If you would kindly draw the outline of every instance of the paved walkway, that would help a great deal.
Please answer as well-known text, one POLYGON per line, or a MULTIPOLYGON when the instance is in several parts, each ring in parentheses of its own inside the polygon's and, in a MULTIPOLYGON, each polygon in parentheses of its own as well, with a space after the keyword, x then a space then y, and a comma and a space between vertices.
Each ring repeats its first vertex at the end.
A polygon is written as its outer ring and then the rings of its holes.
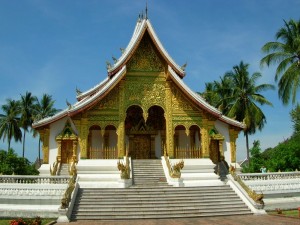
MULTIPOLYGON (((258 225, 300 225, 300 218, 291 218, 282 216, 258 215, 249 215, 245 216, 237 216, 215 217, 198 218, 172 219, 153 219, 135 220, 103 221, 85 221, 71 222, 70 225, 199 225, 258 225)), ((57 223, 54 225, 67 225, 64 223, 57 223)))

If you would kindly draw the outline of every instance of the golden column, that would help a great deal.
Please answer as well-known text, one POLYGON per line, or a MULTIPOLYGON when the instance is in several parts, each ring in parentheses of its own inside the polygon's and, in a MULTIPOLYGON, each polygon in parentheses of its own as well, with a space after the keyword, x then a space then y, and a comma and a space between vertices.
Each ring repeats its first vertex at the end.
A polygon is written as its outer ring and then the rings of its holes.
POLYGON ((230 158, 231 162, 231 163, 235 163, 236 161, 236 140, 238 136, 239 132, 239 130, 235 129, 231 127, 232 128, 229 128, 230 144, 231 160, 230 158))
POLYGON ((63 140, 57 140, 57 155, 56 160, 57 162, 61 162, 61 141, 63 140))
POLYGON ((125 90, 124 83, 123 79, 120 83, 119 90, 119 125, 117 130, 118 140, 118 157, 124 157, 125 155, 125 122, 126 116, 124 100, 125 102, 125 90))
POLYGON ((202 156, 205 158, 209 158, 209 152, 210 142, 209 131, 213 128, 214 124, 214 121, 204 118, 203 117, 202 123, 203 121, 202 126, 200 130, 201 134, 201 138, 202 152, 202 156))
POLYGON ((172 119, 172 97, 171 86, 171 82, 169 81, 167 82, 166 83, 166 87, 165 92, 166 90, 166 100, 165 98, 166 104, 166 111, 165 115, 166 123, 166 144, 167 152, 168 156, 173 157, 174 157, 174 133, 172 119))
POLYGON ((81 155, 81 159, 86 159, 88 158, 87 155, 88 136, 88 119, 86 117, 82 117, 80 123, 80 129, 79 134, 80 132, 79 139, 80 151, 81 155))
POLYGON ((50 132, 49 128, 46 128, 44 129, 40 131, 39 130, 41 140, 43 144, 42 143, 43 159, 43 163, 45 164, 49 163, 49 140, 50 132))
POLYGON ((73 154, 72 158, 73 162, 77 162, 76 163, 78 162, 77 155, 77 145, 78 143, 77 138, 74 138, 73 143, 73 147, 72 151, 73 149, 73 154))

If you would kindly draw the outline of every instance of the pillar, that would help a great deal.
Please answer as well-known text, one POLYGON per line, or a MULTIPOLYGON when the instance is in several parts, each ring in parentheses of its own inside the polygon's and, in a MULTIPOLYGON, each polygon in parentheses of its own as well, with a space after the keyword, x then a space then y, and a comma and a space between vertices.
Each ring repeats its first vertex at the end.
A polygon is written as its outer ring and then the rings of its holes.
POLYGON ((125 121, 126 117, 125 106, 125 90, 124 81, 122 81, 120 82, 119 93, 119 125, 117 129, 118 141, 117 145, 118 147, 118 158, 126 156, 125 155, 125 121))
POLYGON ((88 158, 87 154, 88 138, 88 119, 86 117, 82 117, 84 118, 81 118, 80 129, 79 142, 81 154, 81 159, 86 159, 88 158))
POLYGON ((166 84, 166 90, 165 88, 166 94, 166 111, 165 115, 166 123, 166 143, 167 153, 169 157, 173 158, 174 156, 174 130, 172 120, 172 98, 171 83, 169 80, 166 84))
POLYGON ((236 140, 238 136, 239 132, 239 131, 233 128, 231 128, 229 129, 230 143, 230 159, 231 163, 235 163, 236 161, 236 140))
POLYGON ((40 136, 42 143, 43 158, 43 162, 44 164, 48 164, 49 162, 49 140, 50 132, 49 128, 46 128, 41 131, 40 132, 40 136))

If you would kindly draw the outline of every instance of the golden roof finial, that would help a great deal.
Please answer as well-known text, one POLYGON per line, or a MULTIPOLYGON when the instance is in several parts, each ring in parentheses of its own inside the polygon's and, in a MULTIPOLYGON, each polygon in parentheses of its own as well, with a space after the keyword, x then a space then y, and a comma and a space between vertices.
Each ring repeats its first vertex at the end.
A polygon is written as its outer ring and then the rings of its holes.
POLYGON ((148 18, 148 5, 146 0, 146 7, 145 12, 146 16, 145 14, 146 18, 145 17, 146 21, 148 18))

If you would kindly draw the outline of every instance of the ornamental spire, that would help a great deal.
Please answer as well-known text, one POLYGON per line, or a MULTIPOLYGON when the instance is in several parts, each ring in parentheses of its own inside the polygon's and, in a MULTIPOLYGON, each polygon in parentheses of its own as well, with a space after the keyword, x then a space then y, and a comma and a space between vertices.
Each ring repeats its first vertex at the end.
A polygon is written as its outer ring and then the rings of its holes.
POLYGON ((146 7, 145 12, 146 16, 145 14, 146 18, 145 17, 146 21, 148 18, 148 5, 146 0, 146 7))

